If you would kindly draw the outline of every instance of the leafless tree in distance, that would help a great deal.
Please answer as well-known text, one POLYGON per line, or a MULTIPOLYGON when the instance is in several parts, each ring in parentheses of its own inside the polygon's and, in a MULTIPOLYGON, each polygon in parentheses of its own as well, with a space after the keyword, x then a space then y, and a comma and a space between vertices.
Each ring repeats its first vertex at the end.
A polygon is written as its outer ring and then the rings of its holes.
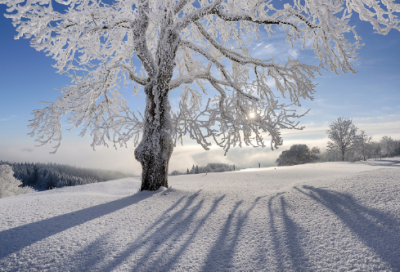
POLYGON ((327 132, 328 136, 331 141, 328 142, 328 149, 332 151, 338 151, 341 155, 342 161, 344 161, 345 155, 357 138, 356 133, 358 128, 353 124, 351 119, 346 119, 341 117, 333 121, 330 128, 327 132))

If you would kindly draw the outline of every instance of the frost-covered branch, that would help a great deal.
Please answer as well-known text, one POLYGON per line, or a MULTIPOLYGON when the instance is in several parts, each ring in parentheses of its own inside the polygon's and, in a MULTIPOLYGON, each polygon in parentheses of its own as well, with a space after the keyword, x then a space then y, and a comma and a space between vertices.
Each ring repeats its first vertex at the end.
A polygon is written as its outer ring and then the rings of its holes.
POLYGON ((208 3, 194 10, 188 14, 183 16, 176 21, 174 27, 180 30, 182 30, 187 27, 192 23, 206 16, 215 12, 218 8, 222 4, 223 0, 215 0, 214 2, 208 3))
POLYGON ((193 2, 193 0, 179 0, 174 7, 174 14, 179 14, 184 7, 186 5, 190 2, 193 2))
POLYGON ((364 21, 370 22, 377 31, 381 34, 386 35, 391 29, 395 29, 400 30, 400 21, 396 18, 399 17, 395 14, 400 12, 400 5, 393 0, 374 1, 368 0, 345 0, 345 5, 349 14, 353 11, 359 14, 359 18, 364 21))
MULTIPOLYGON (((234 13, 224 12, 223 10, 219 9, 215 9, 213 13, 223 20, 227 22, 239 22, 246 21, 254 23, 260 25, 287 25, 292 27, 297 31, 299 30, 296 24, 280 19, 276 19, 273 17, 264 16, 264 18, 258 18, 253 15, 249 13, 243 12, 234 13)), ((316 26, 312 27, 316 29, 316 26)))
POLYGON ((121 67, 125 69, 128 73, 129 74, 129 78, 133 81, 143 86, 144 86, 148 83, 149 79, 148 77, 144 77, 135 75, 133 71, 125 65, 123 64, 117 64, 115 65, 114 65, 109 68, 110 70, 116 68, 121 67))
POLYGON ((149 17, 148 15, 150 11, 149 4, 149 0, 139 0, 138 7, 137 6, 138 11, 138 15, 133 24, 132 23, 133 33, 133 42, 137 55, 146 71, 151 78, 157 72, 157 68, 152 55, 147 45, 147 41, 146 32, 148 28, 149 24, 149 17))
POLYGON ((243 92, 239 86, 233 82, 231 78, 225 68, 223 64, 214 57, 206 50, 188 41, 181 40, 181 45, 185 46, 201 54, 219 68, 228 84, 238 92, 244 96, 245 96, 250 99, 254 100, 258 100, 259 99, 247 93, 243 92))

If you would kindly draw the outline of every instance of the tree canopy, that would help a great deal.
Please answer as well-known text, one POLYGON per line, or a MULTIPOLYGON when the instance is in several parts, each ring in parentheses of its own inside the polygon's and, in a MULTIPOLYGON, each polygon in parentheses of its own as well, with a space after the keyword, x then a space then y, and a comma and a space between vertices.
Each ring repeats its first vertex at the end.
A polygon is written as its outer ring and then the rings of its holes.
POLYGON ((328 142, 328 149, 331 151, 335 152, 335 151, 340 153, 343 161, 344 161, 345 155, 357 140, 357 136, 356 133, 358 129, 351 121, 353 120, 340 117, 338 119, 334 120, 330 126, 330 128, 327 132, 328 136, 331 141, 328 142))

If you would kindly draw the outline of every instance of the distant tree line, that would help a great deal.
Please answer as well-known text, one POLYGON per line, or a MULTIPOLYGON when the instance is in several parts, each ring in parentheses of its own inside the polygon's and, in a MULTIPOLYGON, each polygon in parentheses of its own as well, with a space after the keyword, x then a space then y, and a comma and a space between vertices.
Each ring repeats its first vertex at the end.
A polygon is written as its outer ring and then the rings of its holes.
POLYGON ((196 174, 214 172, 221 172, 239 170, 237 169, 236 169, 235 165, 230 165, 222 163, 208 163, 207 166, 203 166, 193 165, 190 171, 188 167, 186 172, 181 172, 177 170, 172 171, 170 175, 177 175, 192 174, 196 174))
POLYGON ((327 133, 330 140, 327 146, 328 148, 326 152, 321 153, 318 147, 310 148, 304 144, 291 145, 290 149, 282 152, 276 161, 279 166, 287 166, 322 161, 350 161, 365 160, 373 158, 391 157, 400 155, 400 140, 395 140, 390 137, 386 136, 383 137, 377 142, 372 141, 372 137, 367 135, 364 130, 361 130, 359 134, 357 134, 358 129, 353 123, 351 119, 339 118, 332 122, 327 133))
POLYGON ((95 169, 88 169, 62 164, 46 163, 13 163, 0 161, 0 165, 10 165, 12 168, 14 177, 22 182, 22 186, 30 186, 39 190, 69 186, 80 185, 128 177, 129 175, 120 172, 95 169))
POLYGON ((372 137, 367 135, 364 130, 360 130, 360 134, 357 134, 358 128, 353 124, 351 119, 342 118, 338 118, 330 125, 330 129, 327 131, 329 139, 327 152, 324 154, 325 160, 336 160, 347 161, 366 160, 372 158, 390 157, 400 155, 400 141, 387 136, 382 137, 379 142, 372 141, 372 137))

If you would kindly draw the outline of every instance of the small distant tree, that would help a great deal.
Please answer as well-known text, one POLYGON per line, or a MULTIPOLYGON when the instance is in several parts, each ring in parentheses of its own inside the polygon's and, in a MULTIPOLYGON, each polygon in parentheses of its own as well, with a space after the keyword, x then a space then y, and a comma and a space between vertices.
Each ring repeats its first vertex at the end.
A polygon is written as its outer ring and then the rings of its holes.
POLYGON ((340 118, 334 120, 330 127, 330 128, 327 132, 328 136, 331 141, 328 142, 328 149, 333 152, 338 151, 341 155, 342 162, 344 161, 346 152, 348 151, 356 139, 357 127, 353 124, 351 119, 340 118))
POLYGON ((177 170, 175 170, 171 172, 171 175, 181 175, 181 173, 177 170))
POLYGON ((319 160, 320 149, 318 147, 314 147, 310 150, 307 145, 303 144, 300 144, 296 145, 292 145, 289 150, 285 151, 283 151, 276 161, 279 167, 280 166, 288 166, 301 164, 313 162, 319 160))
POLYGON ((311 159, 314 160, 314 161, 319 159, 319 155, 321 154, 320 148, 318 147, 313 147, 311 150, 311 159))
POLYGON ((371 153, 376 159, 379 155, 380 157, 381 151, 381 146, 379 142, 371 141, 373 142, 370 142, 371 153))
POLYGON ((190 174, 188 167, 187 170, 186 174, 190 174))
POLYGON ((198 165, 196 165, 195 170, 195 174, 199 174, 199 169, 198 165))
POLYGON ((394 140, 391 137, 385 136, 381 139, 380 143, 381 149, 380 151, 382 155, 389 157, 395 152, 396 148, 396 144, 394 140))
POLYGON ((360 135, 357 135, 352 146, 353 146, 353 148, 355 155, 360 156, 362 157, 365 162, 372 152, 372 150, 371 139, 373 138, 366 135, 364 130, 361 130, 361 131, 360 135))
POLYGON ((400 140, 395 140, 395 144, 396 148, 395 149, 395 153, 396 155, 400 155, 400 140))

